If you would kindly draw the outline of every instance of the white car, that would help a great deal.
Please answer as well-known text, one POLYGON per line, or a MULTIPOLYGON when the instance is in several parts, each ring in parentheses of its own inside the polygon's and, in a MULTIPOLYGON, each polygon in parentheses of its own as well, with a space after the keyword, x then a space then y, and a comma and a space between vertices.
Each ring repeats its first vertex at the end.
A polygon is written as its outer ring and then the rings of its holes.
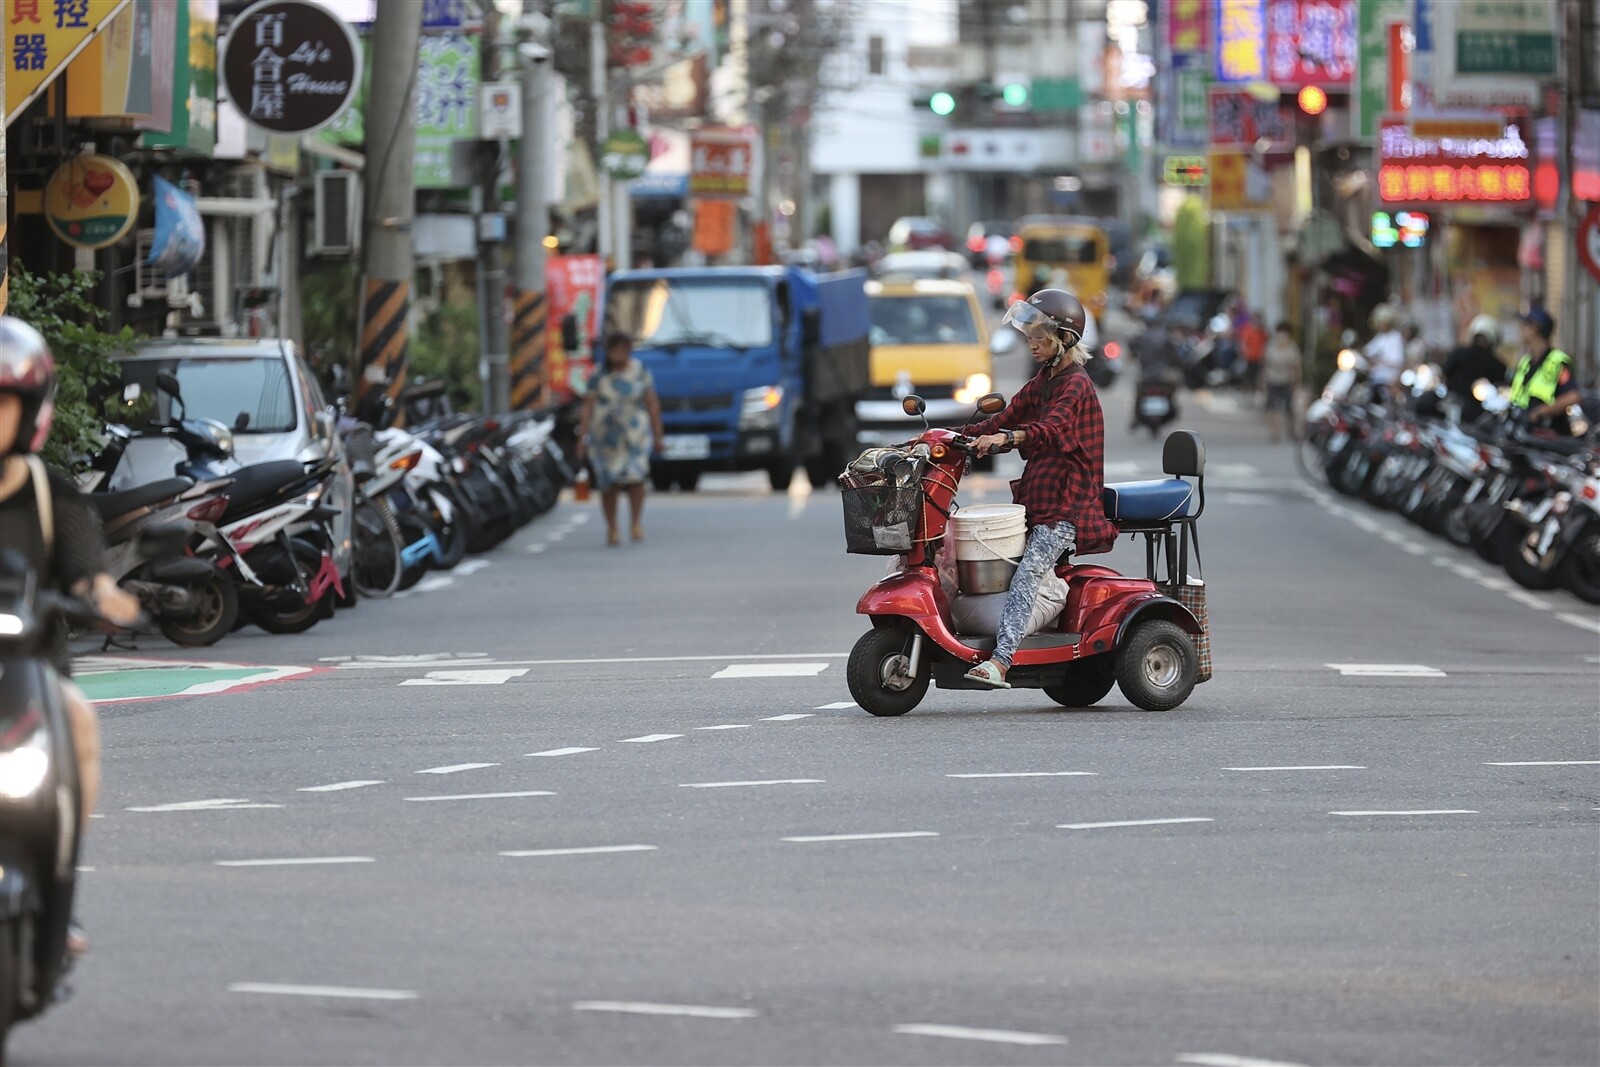
POLYGON ((234 340, 215 338, 150 340, 118 360, 124 386, 137 383, 142 396, 155 398, 148 421, 130 426, 135 434, 107 487, 115 491, 174 476, 174 467, 187 458, 183 447, 159 431, 171 418, 171 398, 157 388, 157 375, 163 371, 173 374, 181 385, 182 407, 186 417, 213 419, 232 429, 235 459, 241 466, 280 460, 315 462, 332 455, 341 459, 326 502, 341 513, 333 523, 334 561, 348 589, 351 567, 354 484, 332 408, 327 404, 315 376, 292 342, 271 339, 234 340))

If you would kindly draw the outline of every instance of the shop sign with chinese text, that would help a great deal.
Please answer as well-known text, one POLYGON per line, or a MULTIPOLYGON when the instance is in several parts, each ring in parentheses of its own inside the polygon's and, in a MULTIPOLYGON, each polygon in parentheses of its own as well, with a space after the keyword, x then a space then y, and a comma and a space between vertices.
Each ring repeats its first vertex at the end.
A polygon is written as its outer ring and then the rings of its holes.
MULTIPOLYGON (((452 188, 469 183, 456 180, 454 143, 478 138, 478 88, 481 81, 481 59, 476 35, 449 32, 425 34, 420 41, 417 72, 415 160, 414 169, 416 188, 452 188)), ((364 142, 364 111, 370 87, 364 84, 356 104, 319 135, 322 139, 339 145, 358 146, 364 142)), ((370 41, 363 41, 364 52, 370 61, 370 41)))
POLYGON ((66 63, 82 49, 93 34, 129 4, 132 0, 6 0, 0 8, 5 21, 5 104, 7 125, 51 82, 66 63))
POLYGON ((702 127, 691 131, 691 168, 688 191, 692 197, 742 199, 750 195, 755 165, 756 141, 754 128, 702 127))
POLYGON ((1267 0, 1266 51, 1267 80, 1283 87, 1296 88, 1307 85, 1316 85, 1325 89, 1348 86, 1352 83, 1357 57, 1356 24, 1356 0, 1267 0))
POLYGON ((1288 109, 1276 100, 1264 101, 1243 90, 1212 87, 1209 98, 1209 130, 1211 147, 1253 150, 1263 141, 1265 151, 1285 151, 1293 146, 1293 118, 1288 109))
POLYGON ((1448 138, 1431 139, 1415 136, 1402 117, 1385 117, 1380 124, 1378 190, 1383 203, 1524 203, 1533 197, 1529 153, 1520 122, 1508 123, 1501 137, 1490 139, 1448 138))
POLYGON ((323 128, 339 116, 354 98, 361 80, 361 50, 353 31, 345 21, 310 0, 264 0, 241 13, 231 25, 221 57, 222 78, 232 102, 249 123, 273 133, 307 133, 323 128))
POLYGON ((1266 80, 1266 0, 1214 0, 1215 24, 1215 78, 1218 82, 1236 84, 1266 80))
POLYGON ((1170 55, 1204 55, 1209 49, 1209 17, 1208 5, 1214 0, 1167 0, 1164 12, 1168 50, 1170 55))

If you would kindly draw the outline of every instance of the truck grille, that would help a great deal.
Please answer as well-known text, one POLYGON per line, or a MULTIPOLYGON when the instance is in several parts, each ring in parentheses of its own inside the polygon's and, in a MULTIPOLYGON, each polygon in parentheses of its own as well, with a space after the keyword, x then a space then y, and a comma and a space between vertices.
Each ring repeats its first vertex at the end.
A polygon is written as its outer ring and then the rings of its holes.
POLYGON ((724 411, 732 407, 733 399, 732 394, 688 397, 660 397, 660 405, 663 413, 702 412, 713 411, 724 411))

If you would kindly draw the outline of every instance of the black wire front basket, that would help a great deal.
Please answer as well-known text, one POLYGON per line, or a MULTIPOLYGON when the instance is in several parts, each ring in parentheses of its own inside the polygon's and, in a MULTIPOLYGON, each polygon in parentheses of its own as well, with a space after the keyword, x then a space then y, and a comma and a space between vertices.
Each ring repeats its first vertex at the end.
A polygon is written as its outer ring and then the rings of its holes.
POLYGON ((924 461, 902 450, 874 449, 862 454, 839 478, 843 508, 847 552, 856 554, 893 555, 910 552, 919 531, 923 498, 921 483, 924 461))

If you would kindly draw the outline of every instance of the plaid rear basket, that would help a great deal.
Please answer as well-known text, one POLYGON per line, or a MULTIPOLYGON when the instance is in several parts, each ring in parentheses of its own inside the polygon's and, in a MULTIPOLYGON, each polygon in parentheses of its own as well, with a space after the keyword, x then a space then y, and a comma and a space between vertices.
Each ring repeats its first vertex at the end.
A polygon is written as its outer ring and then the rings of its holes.
POLYGON ((1191 579, 1188 583, 1181 585, 1162 583, 1159 587, 1163 593, 1171 597, 1187 608, 1195 617, 1201 628, 1201 633, 1193 639, 1198 659, 1197 684, 1209 680, 1213 673, 1212 657, 1205 584, 1201 581, 1191 579))
POLYGON ((847 553, 891 555, 909 552, 918 531, 923 494, 918 483, 898 485, 888 478, 874 479, 869 476, 855 476, 840 480, 847 553))

